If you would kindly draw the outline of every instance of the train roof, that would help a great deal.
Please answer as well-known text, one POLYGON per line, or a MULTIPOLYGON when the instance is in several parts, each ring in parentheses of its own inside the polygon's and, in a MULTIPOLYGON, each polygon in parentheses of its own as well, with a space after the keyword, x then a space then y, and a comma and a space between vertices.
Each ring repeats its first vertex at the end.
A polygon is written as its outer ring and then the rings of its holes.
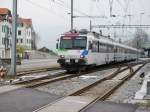
MULTIPOLYGON (((95 39, 103 43, 105 43, 105 44, 109 44, 109 45, 118 46, 118 47, 126 48, 127 49, 133 50, 138 52, 141 52, 141 50, 129 46, 127 45, 117 42, 111 38, 110 38, 110 36, 104 36, 104 35, 101 35, 94 32, 94 33, 92 32, 87 34, 87 37, 88 35, 94 35, 94 36, 92 36, 93 38, 92 39, 95 39)), ((91 37, 91 36, 90 37, 91 37)))
POLYGON ((111 38, 109 37, 111 36, 106 36, 102 35, 99 33, 94 32, 90 32, 86 30, 83 29, 82 31, 77 31, 75 30, 63 33, 61 36, 87 36, 87 38, 89 38, 100 41, 100 42, 111 45, 121 47, 127 49, 133 50, 139 52, 140 52, 142 51, 135 48, 129 46, 115 41, 111 38))

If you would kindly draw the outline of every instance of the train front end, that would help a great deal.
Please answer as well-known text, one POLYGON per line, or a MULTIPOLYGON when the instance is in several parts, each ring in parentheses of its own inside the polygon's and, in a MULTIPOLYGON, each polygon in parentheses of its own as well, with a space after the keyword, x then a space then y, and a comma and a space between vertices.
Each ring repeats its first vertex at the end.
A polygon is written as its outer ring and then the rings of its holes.
POLYGON ((62 35, 61 36, 58 40, 57 43, 57 49, 59 57, 58 61, 57 61, 61 66, 63 68, 67 70, 68 71, 76 71, 85 66, 86 66, 87 62, 86 63, 86 58, 88 54, 87 41, 87 37, 86 35, 82 35, 78 33, 75 33, 69 32, 67 33, 66 33, 62 35))

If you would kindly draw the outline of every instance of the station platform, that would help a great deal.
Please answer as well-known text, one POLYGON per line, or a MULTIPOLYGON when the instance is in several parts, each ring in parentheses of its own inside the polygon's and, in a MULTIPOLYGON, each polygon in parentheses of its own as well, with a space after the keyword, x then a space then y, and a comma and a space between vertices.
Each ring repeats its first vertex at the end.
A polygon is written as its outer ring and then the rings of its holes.
POLYGON ((6 85, 4 86, 0 86, 0 94, 4 93, 18 89, 24 87, 22 86, 16 85, 18 86, 14 85, 6 85))
POLYGON ((37 109, 52 102, 57 100, 58 99, 62 97, 60 96, 55 95, 48 93, 39 91, 34 89, 24 88, 19 88, 21 89, 14 90, 7 92, 0 93, 0 112, 32 112, 37 109))
POLYGON ((82 96, 69 96, 67 97, 66 97, 63 99, 55 103, 53 103, 53 104, 46 107, 38 111, 35 112, 77 112, 79 111, 87 105, 93 101, 93 98, 82 96))
POLYGON ((84 112, 135 112, 138 107, 137 105, 129 104, 118 103, 110 102, 104 101, 106 102, 100 101, 97 102, 93 105, 85 110, 84 112))
POLYGON ((138 106, 136 105, 128 104, 124 104, 108 102, 99 101, 95 103, 85 110, 83 111, 83 107, 84 108, 88 105, 93 102, 94 97, 76 96, 69 96, 57 102, 45 107, 40 110, 34 112, 78 112, 82 110, 82 112, 131 112, 135 112, 138 106))

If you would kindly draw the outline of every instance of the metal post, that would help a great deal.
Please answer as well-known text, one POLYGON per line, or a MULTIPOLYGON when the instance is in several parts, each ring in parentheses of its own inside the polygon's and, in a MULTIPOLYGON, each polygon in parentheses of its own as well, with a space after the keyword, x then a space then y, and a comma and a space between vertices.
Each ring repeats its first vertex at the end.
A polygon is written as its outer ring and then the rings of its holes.
POLYGON ((113 0, 109 0, 110 10, 110 17, 113 17, 112 11, 113 5, 113 0))
POLYGON ((73 29, 73 0, 71 0, 71 32, 73 29))
POLYGON ((90 33, 92 30, 92 21, 90 19, 90 33))
POLYGON ((141 13, 140 14, 140 26, 142 26, 142 16, 146 13, 143 12, 141 13))
POLYGON ((12 42, 11 57, 11 68, 10 75, 16 75, 16 43, 17 29, 17 0, 13 0, 13 8, 12 23, 12 42))

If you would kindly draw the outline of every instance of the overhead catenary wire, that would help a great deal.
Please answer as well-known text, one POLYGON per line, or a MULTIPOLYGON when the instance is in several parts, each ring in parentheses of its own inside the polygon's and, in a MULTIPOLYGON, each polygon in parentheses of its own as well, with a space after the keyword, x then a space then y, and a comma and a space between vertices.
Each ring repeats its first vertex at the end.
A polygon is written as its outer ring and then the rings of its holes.
POLYGON ((55 12, 54 12, 48 8, 45 7, 34 2, 30 0, 26 0, 27 2, 41 9, 47 11, 45 12, 51 13, 58 17, 59 17, 63 18, 60 20, 64 19, 62 20, 67 21, 66 19, 69 19, 64 17, 65 16, 60 15, 55 12))
MULTIPOLYGON (((88 18, 92 19, 99 18, 105 18, 106 20, 107 17, 103 15, 104 16, 97 16, 99 15, 93 16, 89 15, 79 10, 79 7, 78 9, 74 8, 73 8, 75 12, 80 14, 82 15, 74 15, 73 18, 88 18)), ((48 0, 50 3, 51 5, 52 2, 60 6, 61 7, 65 8, 65 10, 66 8, 69 13, 70 15, 70 10, 71 8, 68 4, 61 0, 48 0)), ((96 2, 99 2, 99 0, 96 0, 96 2)), ((79 4, 79 3, 78 2, 78 4, 79 4)))
MULTIPOLYGON (((64 2, 63 4, 57 1, 58 0, 52 0, 54 1, 48 0, 51 2, 53 2, 57 4, 57 5, 61 5, 59 6, 66 8, 69 12, 71 8, 70 7, 67 3, 64 2)), ((89 17, 89 15, 84 12, 83 12, 78 9, 74 8, 74 11, 77 13, 81 14, 81 15, 89 17)))

